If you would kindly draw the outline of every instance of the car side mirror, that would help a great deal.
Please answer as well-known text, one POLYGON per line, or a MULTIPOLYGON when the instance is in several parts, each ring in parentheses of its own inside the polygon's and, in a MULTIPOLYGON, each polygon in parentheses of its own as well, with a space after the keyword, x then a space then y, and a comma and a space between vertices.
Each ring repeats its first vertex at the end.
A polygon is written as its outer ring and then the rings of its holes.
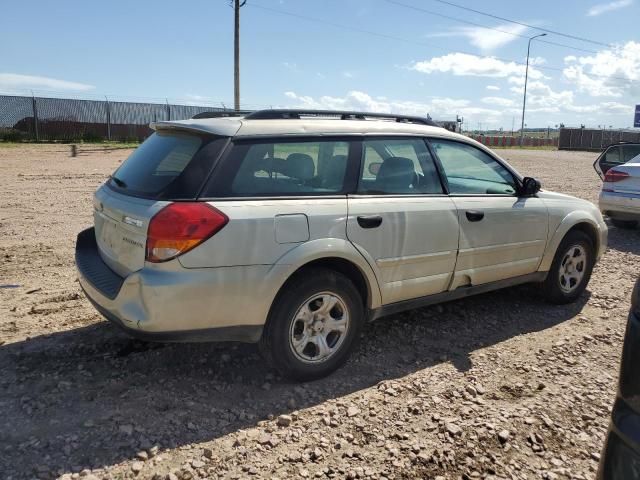
POLYGON ((522 186, 520 194, 525 197, 534 195, 540 191, 541 185, 540 181, 532 177, 525 177, 522 182, 522 186))
POLYGON ((368 170, 371 175, 376 176, 380 170, 382 163, 380 162, 374 162, 369 164, 368 170))

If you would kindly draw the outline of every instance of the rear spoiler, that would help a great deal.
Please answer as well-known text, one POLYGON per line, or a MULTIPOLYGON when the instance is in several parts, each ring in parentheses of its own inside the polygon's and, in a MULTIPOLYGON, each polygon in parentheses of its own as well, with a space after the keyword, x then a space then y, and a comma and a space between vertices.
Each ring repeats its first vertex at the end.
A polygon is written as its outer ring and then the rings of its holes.
POLYGON ((199 120, 163 121, 149 123, 149 127, 155 131, 162 130, 168 130, 183 131, 201 133, 231 137, 237 133, 241 125, 240 117, 228 117, 217 119, 216 123, 199 120))

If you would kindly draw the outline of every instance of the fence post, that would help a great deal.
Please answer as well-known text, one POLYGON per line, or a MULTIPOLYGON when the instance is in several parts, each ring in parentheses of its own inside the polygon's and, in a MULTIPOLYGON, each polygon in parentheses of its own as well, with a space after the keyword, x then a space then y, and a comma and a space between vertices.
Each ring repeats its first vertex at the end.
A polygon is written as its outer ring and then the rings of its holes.
POLYGON ((36 99, 32 91, 32 106, 34 121, 35 137, 37 143, 39 140, 39 123, 37 110, 36 99))
POLYGON ((110 108, 110 102, 109 102, 107 97, 105 95, 105 99, 106 103, 105 102, 106 110, 106 115, 107 133, 107 137, 108 141, 111 141, 111 129, 110 108))

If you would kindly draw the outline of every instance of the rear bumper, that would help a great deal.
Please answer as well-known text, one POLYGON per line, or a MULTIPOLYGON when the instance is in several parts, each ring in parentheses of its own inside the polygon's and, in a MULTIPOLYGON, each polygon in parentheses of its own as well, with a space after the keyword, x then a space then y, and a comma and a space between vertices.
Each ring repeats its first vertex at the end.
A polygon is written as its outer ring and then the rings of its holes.
POLYGON ((609 192, 602 191, 600 195, 599 203, 599 207, 602 213, 610 217, 622 220, 640 220, 640 194, 631 193, 609 192))
POLYGON ((638 367, 640 360, 640 318, 632 313, 629 317, 623 352, 620 376, 619 392, 613 410, 609 431, 602 454, 597 479, 602 480, 623 480, 635 478, 640 478, 640 375, 638 375, 638 367))
POLYGON ((191 269, 183 268, 177 260, 163 264, 150 264, 124 278, 117 275, 101 259, 95 239, 94 228, 79 233, 76 245, 76 262, 80 284, 88 299, 103 316, 131 336, 146 340, 170 342, 219 341, 257 342, 261 336, 263 327, 273 296, 264 279, 269 269, 268 265, 191 269))

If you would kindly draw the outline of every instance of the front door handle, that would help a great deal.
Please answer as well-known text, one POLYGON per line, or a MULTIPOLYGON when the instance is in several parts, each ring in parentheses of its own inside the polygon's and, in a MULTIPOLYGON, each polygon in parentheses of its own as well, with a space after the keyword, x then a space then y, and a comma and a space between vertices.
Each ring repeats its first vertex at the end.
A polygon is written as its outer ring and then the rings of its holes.
POLYGON ((465 211, 466 217, 470 222, 476 222, 481 221, 484 217, 484 212, 480 211, 473 210, 465 211))
POLYGON ((372 228, 376 228, 380 226, 383 220, 382 216, 376 215, 370 215, 368 216, 358 216, 357 219, 359 226, 366 229, 372 228))

